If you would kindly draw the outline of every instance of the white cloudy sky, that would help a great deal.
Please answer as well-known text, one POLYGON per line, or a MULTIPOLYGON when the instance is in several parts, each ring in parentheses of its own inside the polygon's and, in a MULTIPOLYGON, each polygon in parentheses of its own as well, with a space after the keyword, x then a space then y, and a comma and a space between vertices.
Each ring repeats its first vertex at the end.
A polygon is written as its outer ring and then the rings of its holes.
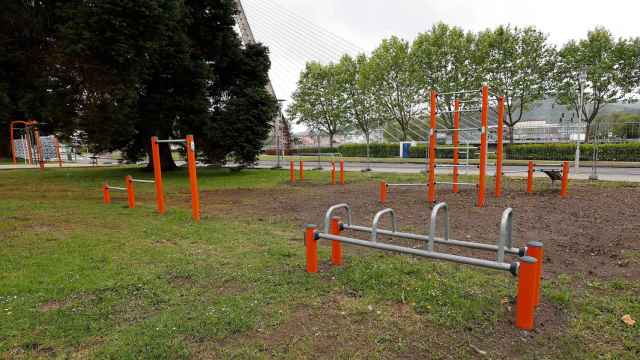
POLYGON ((331 49, 346 49, 348 46, 336 46, 336 42, 328 40, 326 45, 300 30, 293 31, 294 19, 288 11, 314 23, 318 28, 312 26, 308 28, 318 33, 320 27, 340 36, 368 53, 375 48, 381 39, 394 35, 410 40, 437 22, 443 22, 476 31, 501 24, 534 25, 547 34, 553 43, 560 45, 571 39, 583 38, 588 30, 600 25, 607 27, 616 37, 640 37, 640 0, 612 0, 606 1, 584 0, 538 0, 534 1, 500 0, 469 1, 457 0, 277 0, 241 0, 257 39, 271 48, 272 72, 272 81, 279 98, 289 99, 305 61, 310 60, 326 61, 333 56, 337 61, 339 54, 331 54, 331 49))

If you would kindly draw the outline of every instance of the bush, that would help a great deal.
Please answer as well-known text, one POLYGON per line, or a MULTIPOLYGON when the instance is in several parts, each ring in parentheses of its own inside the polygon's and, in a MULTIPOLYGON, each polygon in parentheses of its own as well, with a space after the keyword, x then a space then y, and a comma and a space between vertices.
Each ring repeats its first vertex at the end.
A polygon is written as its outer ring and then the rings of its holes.
MULTIPOLYGON (((511 146, 508 151, 507 158, 517 160, 556 160, 560 161, 567 160, 571 161, 575 160, 576 144, 516 144, 511 146)), ((605 161, 640 161, 640 143, 623 143, 619 144, 600 144, 598 148, 599 155, 597 159, 605 161)), ((580 149, 580 160, 591 160, 593 152, 593 145, 589 144, 581 144, 580 149)))

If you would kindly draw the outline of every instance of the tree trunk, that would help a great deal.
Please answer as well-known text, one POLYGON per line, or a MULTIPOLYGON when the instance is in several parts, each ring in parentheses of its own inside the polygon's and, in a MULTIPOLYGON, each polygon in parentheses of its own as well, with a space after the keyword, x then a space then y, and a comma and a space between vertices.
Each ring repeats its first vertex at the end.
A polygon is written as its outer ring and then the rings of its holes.
POLYGON ((590 143, 591 135, 591 122, 586 122, 585 137, 584 143, 590 143))
MULTIPOLYGON (((177 166, 174 161, 172 155, 171 151, 170 144, 166 143, 159 143, 159 151, 161 167, 163 171, 171 171, 177 169, 177 166)), ((149 160, 146 170, 153 170, 153 156, 150 144, 146 148, 146 150, 149 160)))
POLYGON ((330 149, 334 150, 334 134, 329 134, 330 145, 330 149))
POLYGON ((507 159, 510 153, 511 147, 513 145, 514 141, 514 126, 507 124, 508 132, 508 137, 509 137, 507 145, 505 150, 505 154, 507 155, 507 159))

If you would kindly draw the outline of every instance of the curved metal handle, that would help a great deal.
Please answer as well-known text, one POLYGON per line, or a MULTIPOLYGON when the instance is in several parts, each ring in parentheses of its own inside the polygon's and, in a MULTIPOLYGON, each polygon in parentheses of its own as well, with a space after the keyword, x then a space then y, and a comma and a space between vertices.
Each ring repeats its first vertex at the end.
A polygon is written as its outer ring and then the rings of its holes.
POLYGON ((513 208, 508 208, 503 212, 502 216, 500 228, 500 235, 497 246, 497 262, 504 262, 505 248, 512 248, 512 220, 513 208))
POLYGON ((350 206, 349 205, 345 203, 340 203, 342 204, 337 204, 330 207, 327 211, 325 215, 324 222, 324 233, 327 234, 329 233, 330 225, 330 221, 332 217, 333 212, 337 210, 342 208, 346 209, 347 213, 347 225, 351 225, 352 223, 352 211, 350 206))
POLYGON ((394 210, 390 208, 386 208, 376 213, 373 220, 371 231, 371 241, 373 242, 377 242, 377 231, 378 223, 382 215, 388 213, 391 215, 392 221, 392 232, 396 233, 397 224, 394 210))
POLYGON ((427 250, 433 252, 436 233, 437 219, 440 210, 444 208, 445 219, 444 240, 449 240, 449 221, 448 206, 446 202, 441 202, 434 206, 431 213, 430 224, 429 240, 427 244, 427 250))

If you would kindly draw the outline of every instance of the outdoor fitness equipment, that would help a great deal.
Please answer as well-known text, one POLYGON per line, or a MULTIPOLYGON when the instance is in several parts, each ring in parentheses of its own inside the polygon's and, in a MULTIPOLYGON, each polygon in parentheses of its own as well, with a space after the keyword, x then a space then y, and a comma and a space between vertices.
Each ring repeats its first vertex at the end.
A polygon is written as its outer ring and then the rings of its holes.
POLYGON ((128 202, 129 208, 135 208, 135 192, 134 183, 148 183, 155 184, 155 180, 136 179, 129 175, 125 177, 125 180, 128 197, 128 202))
POLYGON ((62 159, 60 151, 60 144, 55 136, 41 137, 37 121, 33 120, 22 121, 22 120, 10 121, 10 143, 13 163, 16 164, 18 158, 23 158, 26 164, 31 165, 37 163, 42 171, 45 167, 45 163, 47 159, 56 158, 60 167, 62 167, 62 159), (20 132, 16 139, 16 132, 20 132), (22 127, 17 126, 22 125, 22 127))
MULTIPOLYGON (((289 172, 290 174, 290 183, 295 184, 297 180, 295 170, 296 168, 294 160, 290 160, 289 172)), ((345 177, 344 160, 339 160, 339 181, 341 185, 345 185, 345 177)), ((331 161, 330 182, 334 186, 336 183, 336 165, 335 161, 331 161)), ((303 183, 304 179, 304 161, 299 159, 299 169, 298 174, 299 176, 298 180, 303 183)))
POLYGON ((342 243, 440 260, 506 271, 518 277, 518 285, 516 305, 516 327, 531 331, 534 327, 535 308, 539 304, 541 275, 543 254, 543 244, 539 242, 529 242, 525 248, 514 248, 512 242, 512 209, 508 208, 503 212, 500 229, 500 235, 496 245, 449 239, 448 207, 446 203, 439 203, 432 209, 429 227, 429 235, 423 235, 396 231, 397 227, 394 210, 390 208, 384 209, 375 214, 371 227, 361 226, 353 224, 351 207, 345 203, 332 206, 326 212, 322 232, 318 230, 316 225, 306 225, 305 232, 306 258, 306 270, 309 274, 318 272, 318 240, 323 239, 332 241, 331 264, 342 265, 342 243), (497 253, 495 261, 434 251, 435 244, 446 246, 461 247, 497 253), (424 249, 419 249, 378 242, 378 235, 382 235, 413 240, 423 241, 427 244, 424 249), (369 241, 339 235, 343 229, 371 234, 369 241), (436 237, 436 221, 442 209, 444 214, 444 237, 436 237), (392 217, 392 230, 380 229, 378 224, 381 217, 386 214, 392 217), (346 210, 347 220, 346 224, 338 217, 334 217, 333 213, 338 209, 346 210), (518 261, 505 262, 505 255, 518 256, 518 261))
POLYGON ((164 214, 166 210, 164 195, 159 148, 159 143, 178 144, 184 144, 186 149, 188 168, 192 201, 192 218, 197 221, 200 221, 200 203, 196 170, 195 143, 192 135, 187 135, 185 139, 180 139, 160 140, 155 136, 151 138, 152 154, 152 161, 154 173, 154 181, 156 188, 157 207, 160 214, 164 214))
POLYGON ((536 171, 544 173, 552 180, 552 186, 555 181, 561 181, 561 187, 560 196, 564 198, 568 196, 569 161, 565 161, 559 164, 551 164, 537 165, 532 161, 528 161, 527 189, 527 193, 533 193, 533 188, 534 174, 536 171))

